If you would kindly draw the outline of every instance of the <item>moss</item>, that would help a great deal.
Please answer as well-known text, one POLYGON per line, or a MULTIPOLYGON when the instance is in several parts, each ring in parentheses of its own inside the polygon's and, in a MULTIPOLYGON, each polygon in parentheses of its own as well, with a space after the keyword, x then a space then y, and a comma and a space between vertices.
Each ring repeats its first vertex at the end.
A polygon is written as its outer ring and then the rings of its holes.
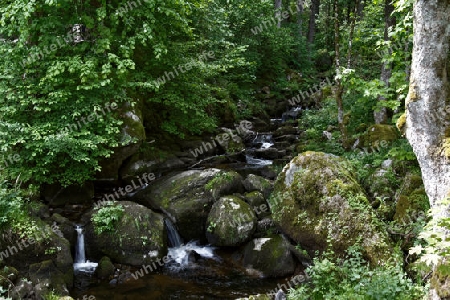
POLYGON ((434 272, 432 277, 430 281, 430 284, 431 288, 435 289, 440 298, 445 299, 450 296, 450 264, 447 262, 443 262, 445 263, 440 263, 434 272))
POLYGON ((404 135, 405 133, 406 117, 406 113, 403 113, 397 121, 396 124, 397 129, 404 135))

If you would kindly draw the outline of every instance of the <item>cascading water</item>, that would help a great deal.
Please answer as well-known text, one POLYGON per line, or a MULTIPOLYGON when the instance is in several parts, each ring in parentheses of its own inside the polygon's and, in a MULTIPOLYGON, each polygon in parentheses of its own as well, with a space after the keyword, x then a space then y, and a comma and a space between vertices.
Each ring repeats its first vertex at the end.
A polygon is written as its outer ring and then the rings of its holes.
POLYGON ((74 262, 75 264, 80 263, 85 263, 86 261, 85 255, 84 240, 83 228, 81 226, 77 225, 75 228, 75 229, 77 233, 77 243, 75 249, 75 258, 74 262))
POLYGON ((183 243, 181 236, 178 233, 175 227, 171 221, 167 218, 165 218, 164 221, 167 231, 168 238, 170 247, 178 247, 182 245, 183 243))
POLYGON ((168 256, 171 260, 168 266, 170 270, 177 271, 183 269, 188 268, 193 259, 194 253, 199 256, 204 258, 208 258, 218 260, 214 255, 214 247, 206 246, 201 246, 195 241, 188 242, 187 244, 183 244, 182 238, 177 231, 173 223, 167 218, 164 220, 167 231, 169 243, 168 256))
POLYGON ((93 273, 97 267, 98 265, 97 263, 93 263, 86 260, 85 252, 85 248, 84 235, 83 228, 79 225, 75 225, 75 229, 77 233, 77 242, 75 248, 74 270, 77 272, 89 273, 93 273))

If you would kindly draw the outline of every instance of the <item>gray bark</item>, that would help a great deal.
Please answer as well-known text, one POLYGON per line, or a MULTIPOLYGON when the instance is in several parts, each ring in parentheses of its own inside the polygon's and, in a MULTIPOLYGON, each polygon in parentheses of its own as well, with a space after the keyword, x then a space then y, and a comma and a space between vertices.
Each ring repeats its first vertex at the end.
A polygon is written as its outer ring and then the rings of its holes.
POLYGON ((275 6, 274 4, 275 13, 275 17, 278 21, 277 26, 279 28, 281 28, 281 18, 282 4, 282 0, 275 0, 275 6))
POLYGON ((316 21, 319 14, 320 2, 320 0, 312 0, 311 3, 310 11, 310 15, 307 38, 309 44, 310 44, 314 43, 316 31, 316 21))

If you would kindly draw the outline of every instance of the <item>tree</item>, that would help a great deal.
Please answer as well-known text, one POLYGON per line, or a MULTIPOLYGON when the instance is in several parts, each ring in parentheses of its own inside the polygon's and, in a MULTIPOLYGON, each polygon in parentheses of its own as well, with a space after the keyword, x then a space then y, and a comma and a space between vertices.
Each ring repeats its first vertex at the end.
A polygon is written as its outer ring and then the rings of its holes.
MULTIPOLYGON (((422 173, 423 182, 433 211, 433 218, 436 224, 444 227, 442 243, 448 243, 445 238, 449 233, 448 221, 450 216, 450 209, 445 199, 450 196, 450 125, 448 121, 450 116, 450 85, 448 77, 450 70, 449 48, 450 44, 450 0, 416 0, 414 6, 414 41, 409 91, 406 102, 406 136, 413 148, 418 160, 422 173)), ((438 285, 433 285, 431 293, 433 299, 439 299, 443 295, 438 285)), ((447 245, 446 253, 449 254, 447 245)), ((402 127, 401 121, 398 125, 402 127)))

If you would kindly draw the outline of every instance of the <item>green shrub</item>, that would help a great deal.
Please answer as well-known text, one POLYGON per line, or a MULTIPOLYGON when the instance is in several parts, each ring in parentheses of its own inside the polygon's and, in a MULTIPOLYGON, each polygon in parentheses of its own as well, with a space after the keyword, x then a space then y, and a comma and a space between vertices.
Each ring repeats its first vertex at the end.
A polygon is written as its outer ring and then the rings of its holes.
POLYGON ((359 249, 354 248, 347 251, 347 256, 343 259, 333 259, 330 252, 325 253, 320 257, 314 258, 314 263, 305 271, 309 276, 309 282, 301 286, 295 290, 291 290, 288 296, 288 300, 313 299, 359 299, 363 300, 394 299, 422 299, 426 293, 426 288, 419 284, 413 283, 411 279, 407 278, 400 266, 380 266, 372 268, 365 262, 359 249))
POLYGON ((96 234, 100 234, 104 232, 114 232, 117 222, 119 222, 124 213, 124 209, 122 205, 115 203, 117 202, 108 201, 105 205, 92 215, 91 219, 93 223, 96 234))

